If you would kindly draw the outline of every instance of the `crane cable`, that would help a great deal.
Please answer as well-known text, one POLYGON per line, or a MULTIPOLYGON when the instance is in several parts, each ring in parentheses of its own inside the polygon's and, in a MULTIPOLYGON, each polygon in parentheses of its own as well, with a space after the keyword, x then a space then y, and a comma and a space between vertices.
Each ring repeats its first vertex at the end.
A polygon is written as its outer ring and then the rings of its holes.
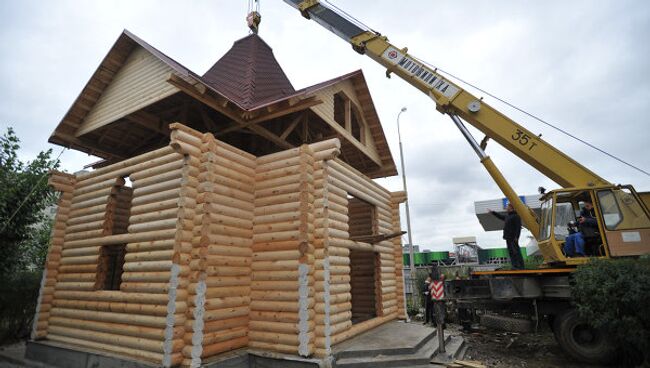
MULTIPOLYGON (((36 184, 32 187, 30 191, 20 204, 12 214, 5 222, 0 230, 0 234, 4 231, 18 213, 23 206, 30 198, 32 196, 43 180, 43 179, 47 177, 49 173, 49 169, 47 173, 46 171, 39 179, 36 184)), ((54 161, 53 165, 56 165, 59 161, 59 159, 67 148, 63 147, 59 153, 54 161)), ((47 168, 50 169, 52 168, 47 168)))
POLYGON ((513 104, 504 99, 497 96, 449 72, 434 66, 427 62, 412 55, 410 55, 411 57, 446 76, 475 89, 514 109, 547 126, 552 128, 597 151, 613 159, 638 171, 650 177, 650 172, 647 171, 624 160, 569 132, 513 104))
MULTIPOLYGON (((434 66, 426 61, 409 54, 412 57, 418 61, 439 72, 466 85, 471 87, 483 93, 539 122, 558 131, 579 142, 609 157, 650 177, 650 172, 647 171, 618 157, 575 135, 521 108, 510 102, 491 93, 484 89, 440 68, 434 66)), ((380 34, 350 14, 335 5, 328 0, 322 0, 343 16, 362 28, 369 30, 375 33, 380 34)))

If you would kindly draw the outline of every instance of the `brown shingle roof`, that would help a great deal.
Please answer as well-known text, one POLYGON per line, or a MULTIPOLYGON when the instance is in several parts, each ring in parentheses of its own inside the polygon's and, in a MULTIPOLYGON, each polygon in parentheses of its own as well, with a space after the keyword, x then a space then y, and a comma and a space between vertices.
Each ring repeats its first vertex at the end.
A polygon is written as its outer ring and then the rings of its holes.
POLYGON ((274 56, 271 48, 256 34, 252 34, 235 42, 232 48, 220 59, 202 76, 202 80, 245 109, 293 94, 295 90, 274 56))

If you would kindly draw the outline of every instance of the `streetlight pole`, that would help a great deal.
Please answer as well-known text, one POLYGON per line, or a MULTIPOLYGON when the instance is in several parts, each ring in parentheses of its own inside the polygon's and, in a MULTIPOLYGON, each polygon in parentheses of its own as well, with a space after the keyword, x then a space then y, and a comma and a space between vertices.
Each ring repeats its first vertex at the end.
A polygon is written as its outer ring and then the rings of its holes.
POLYGON ((407 107, 403 107, 398 114, 397 119, 397 123, 399 144, 401 167, 403 183, 403 188, 406 195, 405 206, 406 214, 407 232, 409 247, 409 260, 412 301, 413 306, 417 305, 417 298, 415 285, 416 279, 416 273, 414 261, 414 252, 410 220, 410 215, 408 195, 404 160, 403 147, 400 129, 400 118, 401 114, 407 111, 407 107))

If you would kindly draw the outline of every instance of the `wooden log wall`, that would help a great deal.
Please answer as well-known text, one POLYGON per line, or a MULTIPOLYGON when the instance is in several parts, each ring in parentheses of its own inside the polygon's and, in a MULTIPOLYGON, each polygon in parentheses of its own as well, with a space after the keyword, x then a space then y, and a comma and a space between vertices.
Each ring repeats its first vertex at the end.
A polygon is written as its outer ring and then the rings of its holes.
POLYGON ((250 346, 254 348, 306 356, 311 355, 313 348, 314 315, 313 274, 314 251, 313 246, 313 177, 314 159, 312 150, 307 146, 257 158, 255 185, 251 308, 249 330, 250 346))
POLYGON ((76 179, 73 175, 68 174, 56 171, 52 171, 49 176, 48 184, 56 191, 60 193, 57 204, 57 211, 52 228, 51 239, 42 278, 39 295, 37 302, 36 311, 31 335, 32 339, 40 339, 46 337, 49 323, 50 312, 52 305, 55 284, 57 279, 67 221, 70 213, 70 207, 76 179))
POLYGON ((202 138, 197 208, 191 263, 190 306, 186 328, 184 355, 184 366, 199 367, 205 358, 247 345, 251 294, 251 261, 252 257, 255 157, 245 152, 217 140, 210 134, 203 134, 202 138))
POLYGON ((391 210, 391 193, 339 159, 333 159, 321 164, 323 181, 325 188, 326 197, 316 197, 317 209, 320 201, 327 210, 327 225, 316 229, 316 244, 327 244, 326 256, 329 269, 320 273, 316 270, 317 282, 323 277, 327 277, 329 306, 325 303, 326 324, 322 327, 325 332, 322 340, 316 339, 318 349, 322 349, 321 353, 327 354, 331 346, 397 317, 396 261, 394 247, 391 241, 384 241, 373 245, 350 240, 350 229, 353 225, 348 223, 352 218, 348 211, 348 195, 371 204, 374 208, 373 226, 376 232, 387 234, 393 231, 393 214, 391 210), (378 317, 352 325, 352 289, 351 284, 350 249, 376 253, 374 287, 376 291, 375 298, 375 311, 378 317))
POLYGON ((394 232, 399 225, 396 197, 337 158, 341 145, 337 138, 257 158, 212 137, 176 123, 171 125, 171 145, 79 176, 52 174, 51 183, 62 193, 39 304, 34 336, 94 349, 101 349, 149 361, 166 367, 178 365, 197 367, 207 358, 242 346, 298 355, 326 357, 331 351, 331 346, 396 317, 400 310, 397 281, 401 274, 401 247, 391 240, 373 244, 355 242, 349 237, 394 232), (102 247, 127 244, 120 290, 101 290, 97 270, 102 247), (124 187, 124 178, 131 177, 133 189, 124 187), (353 314, 361 319, 376 317, 353 325, 353 314))
POLYGON ((184 228, 187 223, 177 216, 193 205, 191 186, 183 185, 199 172, 191 168, 192 157, 176 153, 172 147, 166 147, 78 176, 70 182, 62 197, 48 257, 48 280, 55 274, 52 298, 45 287, 41 294, 41 312, 46 306, 45 301, 51 301, 49 315, 40 312, 36 335, 55 341, 122 354, 168 366, 180 363, 185 312, 187 308, 184 298, 182 275, 187 274, 190 267, 183 265, 183 258, 188 264, 190 249, 186 249, 188 256, 182 257, 183 240, 191 241, 184 228), (102 247, 126 243, 126 256, 119 290, 101 290, 97 270, 102 247), (126 175, 133 181, 131 208, 127 205, 131 190, 123 187, 126 175), (128 218, 128 233, 124 233, 124 218, 128 218), (59 251, 61 260, 55 262, 59 251))

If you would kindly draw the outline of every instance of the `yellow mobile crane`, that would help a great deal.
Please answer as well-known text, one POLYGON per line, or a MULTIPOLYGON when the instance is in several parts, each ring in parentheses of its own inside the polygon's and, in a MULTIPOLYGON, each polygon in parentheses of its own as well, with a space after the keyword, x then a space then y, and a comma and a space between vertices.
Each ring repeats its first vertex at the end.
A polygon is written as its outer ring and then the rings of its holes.
POLYGON ((386 68, 386 75, 395 74, 430 97, 435 103, 438 111, 449 116, 479 157, 481 162, 520 216, 524 225, 536 238, 547 265, 554 264, 574 265, 584 263, 592 256, 604 257, 635 256, 650 253, 650 196, 646 193, 638 194, 631 185, 613 185, 525 128, 449 80, 436 70, 408 53, 407 48, 399 48, 390 43, 386 37, 370 29, 331 4, 325 5, 316 0, 283 0, 288 4, 299 10, 305 18, 314 20, 351 44, 354 50, 371 58, 386 68), (544 194, 540 219, 520 199, 484 150, 488 139, 492 139, 516 155, 562 187, 544 194), (591 235, 589 256, 570 258, 563 253, 564 238, 568 235, 567 225, 569 221, 576 220, 576 215, 585 201, 592 201, 599 228, 591 235), (464 125, 463 120, 473 125, 486 135, 482 143, 478 143, 464 125))
MULTIPOLYGON (((529 327, 545 315, 550 323, 560 347, 573 358, 592 363, 602 363, 612 357, 613 345, 605 334, 580 320, 571 300, 570 283, 573 266, 587 262, 590 257, 607 258, 650 254, 650 193, 637 193, 631 185, 613 185, 484 102, 444 77, 439 71, 409 54, 407 48, 399 48, 390 43, 386 37, 371 29, 325 0, 283 0, 299 10, 305 18, 314 20, 352 45, 354 50, 371 58, 386 68, 387 76, 395 74, 430 97, 435 103, 438 111, 449 116, 479 157, 481 162, 519 214, 525 227, 536 237, 545 261, 545 269, 475 272, 469 280, 446 281, 445 290, 446 297, 455 300, 460 316, 472 316, 468 309, 491 310, 500 314, 483 314, 480 322, 490 325, 529 327), (541 215, 539 219, 520 199, 485 152, 487 139, 491 138, 561 186, 561 188, 542 195, 541 215), (568 222, 575 220, 582 204, 587 201, 593 202, 597 228, 592 235, 588 256, 568 258, 563 251, 568 222), (485 134, 486 138, 479 144, 465 127, 463 120, 471 124, 485 134), (503 312, 514 312, 529 319, 514 318, 503 312)), ((471 322, 472 318, 461 317, 461 322, 471 322)))

